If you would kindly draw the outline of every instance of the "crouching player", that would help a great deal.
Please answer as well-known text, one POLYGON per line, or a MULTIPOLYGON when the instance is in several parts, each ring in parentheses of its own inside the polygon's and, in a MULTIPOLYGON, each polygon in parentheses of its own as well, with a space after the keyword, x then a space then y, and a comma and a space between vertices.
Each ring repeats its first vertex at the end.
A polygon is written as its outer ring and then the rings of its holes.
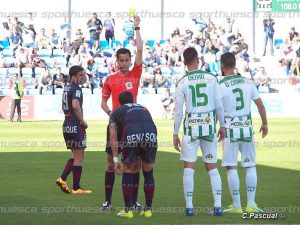
POLYGON ((72 66, 69 71, 70 83, 66 85, 63 92, 62 103, 62 107, 65 117, 63 125, 63 133, 65 141, 67 148, 72 150, 73 157, 68 160, 62 173, 60 177, 57 179, 56 184, 60 187, 62 191, 66 193, 79 194, 89 194, 92 192, 90 190, 86 190, 80 187, 80 183, 84 153, 86 146, 86 130, 88 126, 86 122, 83 118, 83 111, 82 107, 83 99, 82 91, 79 85, 83 83, 83 73, 84 69, 80 66, 72 66), (72 191, 70 191, 66 182, 67 177, 72 170, 73 176, 73 187, 72 191))
POLYGON ((125 209, 119 212, 116 216, 128 218, 133 218, 132 206, 133 204, 133 175, 139 159, 141 159, 144 178, 144 190, 146 202, 143 210, 140 215, 146 217, 152 217, 152 201, 155 187, 153 173, 153 165, 155 161, 157 146, 157 129, 148 110, 144 107, 138 104, 133 104, 134 99, 132 94, 128 90, 119 95, 119 101, 121 105, 118 109, 111 114, 109 123, 110 137, 113 156, 114 166, 116 173, 120 173, 121 166, 118 159, 118 146, 121 150, 121 158, 123 165, 123 169, 122 188, 125 205, 125 209), (121 140, 118 144, 118 131, 120 131, 121 140))

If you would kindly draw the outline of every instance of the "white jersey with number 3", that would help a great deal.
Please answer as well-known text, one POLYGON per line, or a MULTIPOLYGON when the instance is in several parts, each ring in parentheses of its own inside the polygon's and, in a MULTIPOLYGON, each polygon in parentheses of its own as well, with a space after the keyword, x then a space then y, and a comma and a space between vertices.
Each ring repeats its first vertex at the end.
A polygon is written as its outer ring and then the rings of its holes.
POLYGON ((221 91, 223 96, 223 100, 224 110, 225 117, 229 117, 233 118, 233 117, 249 115, 251 112, 251 104, 252 100, 256 100, 256 99, 260 98, 259 94, 255 85, 250 81, 243 77, 239 75, 230 75, 232 76, 227 76, 218 83, 220 83, 221 91))

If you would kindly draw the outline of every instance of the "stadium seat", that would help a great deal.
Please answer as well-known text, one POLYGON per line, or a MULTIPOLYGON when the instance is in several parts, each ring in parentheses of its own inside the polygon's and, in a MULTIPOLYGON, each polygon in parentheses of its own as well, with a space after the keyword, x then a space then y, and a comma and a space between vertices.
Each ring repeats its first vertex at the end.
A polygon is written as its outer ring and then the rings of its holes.
POLYGON ((100 42, 101 48, 104 49, 108 49, 109 47, 107 40, 103 40, 101 41, 100 42))
POLYGON ((62 67, 61 68, 61 72, 66 75, 69 75, 69 68, 68 68, 64 66, 62 67))
POLYGON ((28 95, 38 95, 39 94, 38 89, 28 89, 27 92, 28 95))
POLYGON ((38 77, 42 75, 45 71, 45 68, 37 67, 36 66, 35 71, 36 77, 38 77))
MULTIPOLYGON (((34 89, 35 88, 35 84, 33 83, 33 79, 31 78, 27 78, 25 79, 26 85, 26 89, 34 89)), ((27 93, 28 95, 28 92, 27 93)))
POLYGON ((166 43, 166 40, 160 40, 160 43, 161 45, 166 43))
POLYGON ((38 51, 38 55, 42 58, 46 57, 50 57, 51 53, 51 50, 45 49, 41 49, 38 51))
POLYGON ((1 44, 4 49, 8 49, 10 46, 10 42, 7 40, 1 40, 0 42, 0 46, 1 44))
POLYGON ((64 55, 64 51, 61 49, 54 49, 53 52, 53 57, 63 57, 64 55))
MULTIPOLYGON (((63 57, 56 57, 54 60, 56 69, 58 67, 64 67, 66 63, 66 59, 63 57)), ((54 63, 53 64, 54 66, 54 63)))
POLYGON ((102 78, 107 76, 109 73, 109 68, 105 67, 99 67, 97 70, 97 72, 98 76, 102 78))
POLYGON ((4 58, 6 63, 6 64, 10 64, 10 66, 15 66, 16 62, 16 59, 13 57, 6 57, 4 58))
POLYGON ((278 48, 282 45, 280 44, 283 44, 283 39, 275 39, 274 41, 274 45, 277 49, 278 48))
POLYGON ((114 51, 116 49, 120 42, 119 40, 112 40, 111 43, 111 47, 114 51))
POLYGON ((8 68, 8 77, 10 77, 15 73, 19 74, 19 69, 17 68, 8 68))
POLYGON ((142 94, 155 94, 155 89, 153 88, 142 88, 142 94))
POLYGON ((125 48, 129 42, 129 40, 127 39, 123 41, 123 48, 125 48))
POLYGON ((103 55, 107 57, 111 57, 115 54, 113 50, 111 49, 107 49, 103 50, 103 55))
POLYGON ((9 49, 3 49, 3 57, 6 57, 4 58, 9 57, 13 57, 13 50, 9 49))
POLYGON ((23 78, 31 78, 32 76, 32 68, 26 67, 24 68, 22 68, 22 74, 23 78))
POLYGON ((45 62, 48 68, 49 67, 53 67, 54 59, 49 57, 41 57, 44 61, 45 59, 45 62))
POLYGON ((97 58, 94 58, 95 63, 100 67, 104 67, 106 65, 105 60, 106 59, 99 57, 95 57, 97 58))
POLYGON ((6 78, 8 73, 7 68, 0 68, 0 77, 2 78, 6 78))
POLYGON ((172 72, 171 75, 184 74, 185 72, 183 67, 173 67, 171 68, 172 72))
POLYGON ((170 68, 166 66, 161 66, 163 67, 159 67, 161 68, 161 72, 163 75, 167 75, 167 76, 171 75, 171 69, 170 68))
POLYGON ((63 91, 63 89, 61 88, 56 88, 55 91, 55 95, 62 95, 63 91))
POLYGON ((12 89, 6 88, 4 89, 2 89, 2 95, 4 96, 8 96, 12 94, 12 89))
POLYGON ((157 88, 157 94, 165 94, 165 92, 166 88, 160 87, 161 88, 157 88))
POLYGON ((152 49, 154 47, 155 41, 156 40, 148 40, 148 44, 152 49))

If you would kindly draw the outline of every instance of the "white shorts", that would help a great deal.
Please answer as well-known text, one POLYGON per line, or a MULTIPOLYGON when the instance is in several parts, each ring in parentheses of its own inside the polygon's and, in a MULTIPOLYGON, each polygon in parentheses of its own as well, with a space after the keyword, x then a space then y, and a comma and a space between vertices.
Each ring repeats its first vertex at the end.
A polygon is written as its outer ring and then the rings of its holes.
POLYGON ((196 162, 197 158, 197 154, 199 147, 201 148, 203 161, 206 163, 217 163, 217 143, 216 134, 214 137, 214 141, 210 142, 203 140, 199 140, 191 141, 191 137, 183 134, 182 143, 181 155, 180 160, 182 160, 188 162, 196 162))
POLYGON ((238 142, 230 143, 230 140, 226 137, 222 143, 223 151, 222 165, 223 167, 230 166, 237 166, 238 164, 237 159, 238 161, 238 153, 240 150, 241 154, 241 166, 244 167, 252 167, 256 165, 256 155, 254 141, 250 142, 238 142))

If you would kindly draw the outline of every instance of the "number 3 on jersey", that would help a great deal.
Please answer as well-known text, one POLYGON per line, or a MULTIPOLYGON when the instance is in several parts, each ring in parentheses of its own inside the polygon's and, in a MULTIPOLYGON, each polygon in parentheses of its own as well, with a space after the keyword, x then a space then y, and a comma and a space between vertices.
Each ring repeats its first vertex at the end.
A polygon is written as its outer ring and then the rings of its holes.
POLYGON ((233 93, 239 95, 236 97, 236 101, 241 103, 240 104, 239 106, 236 106, 236 110, 242 110, 244 107, 243 92, 240 88, 236 88, 232 90, 233 93))
POLYGON ((64 92, 63 95, 63 101, 62 99, 63 103, 62 105, 64 110, 69 110, 68 101, 68 92, 64 92))
POLYGON ((202 106, 206 106, 208 103, 208 97, 206 93, 201 93, 200 90, 201 88, 205 88, 206 86, 206 84, 204 83, 198 83, 200 84, 193 85, 189 85, 189 89, 191 90, 192 94, 192 105, 193 107, 202 106), (201 101, 199 101, 199 98, 201 98, 201 101))

